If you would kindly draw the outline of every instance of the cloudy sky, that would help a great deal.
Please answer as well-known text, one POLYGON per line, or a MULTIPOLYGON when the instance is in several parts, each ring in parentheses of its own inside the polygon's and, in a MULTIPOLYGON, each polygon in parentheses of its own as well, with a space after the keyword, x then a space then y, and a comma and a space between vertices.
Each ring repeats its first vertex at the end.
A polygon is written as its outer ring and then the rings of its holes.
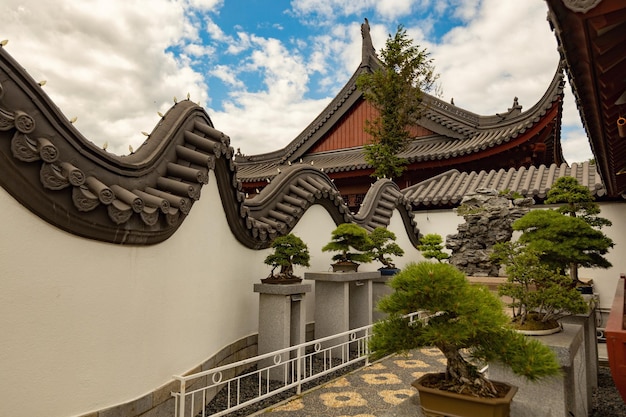
MULTIPOLYGON (((247 155, 281 149, 303 130, 339 91, 360 63, 361 45, 360 25, 367 16, 374 45, 378 51, 401 23, 418 46, 427 48, 440 75, 442 98, 473 112, 485 115, 506 111, 517 96, 524 109, 528 109, 542 97, 557 68, 556 40, 546 19, 547 7, 543 0, 142 0, 1 0, 0 40, 9 39, 6 49, 37 81, 46 80, 45 90, 68 118, 78 117, 75 126, 92 142, 118 154, 127 154, 129 144, 136 150, 145 138, 140 132, 151 132, 162 113, 172 105, 174 98, 190 98, 205 107, 216 128, 231 136, 231 144, 247 155)), ((562 134, 564 153, 568 163, 584 161, 592 157, 570 90, 567 85, 562 134)))

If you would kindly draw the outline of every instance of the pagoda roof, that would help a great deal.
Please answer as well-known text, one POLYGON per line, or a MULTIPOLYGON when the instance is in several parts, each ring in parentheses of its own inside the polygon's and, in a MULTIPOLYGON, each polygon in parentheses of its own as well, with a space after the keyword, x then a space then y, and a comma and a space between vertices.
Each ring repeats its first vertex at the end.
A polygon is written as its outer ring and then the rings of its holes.
POLYGON ((579 183, 589 188, 592 195, 596 198, 604 197, 607 193, 594 164, 587 161, 579 164, 575 163, 568 167, 566 163, 525 167, 485 171, 462 172, 453 169, 401 190, 405 197, 413 206, 415 210, 454 208, 462 201, 463 197, 477 190, 486 189, 515 192, 525 197, 530 197, 536 200, 544 200, 552 186, 560 177, 569 176, 576 178, 579 183))
MULTIPOLYGON (((560 144, 560 119, 564 85, 563 64, 560 62, 553 78, 542 98, 529 109, 524 112, 515 97, 512 107, 505 112, 491 115, 479 115, 444 101, 430 94, 423 93, 423 112, 418 124, 432 132, 432 135, 417 137, 400 156, 408 159, 409 163, 428 161, 451 161, 457 157, 474 155, 478 157, 481 152, 512 141, 532 129, 556 120, 555 136, 546 145, 553 161, 559 163, 564 161, 560 144)), ((347 83, 326 107, 298 136, 282 149, 258 155, 237 155, 235 160, 239 168, 239 178, 244 182, 258 182, 273 178, 281 166, 299 162, 312 164, 328 173, 372 168, 366 163, 361 146, 323 152, 310 152, 333 128, 344 117, 364 99, 355 82, 362 73, 375 71, 380 62, 369 40, 364 36, 362 62, 347 83)))
POLYGON ((626 102, 626 2, 622 0, 547 0, 549 12, 548 19, 553 29, 559 45, 559 50, 566 64, 566 70, 576 101, 601 177, 606 185, 608 194, 612 196, 626 195, 626 152, 626 133, 620 136, 618 128, 619 119, 626 131, 626 102))

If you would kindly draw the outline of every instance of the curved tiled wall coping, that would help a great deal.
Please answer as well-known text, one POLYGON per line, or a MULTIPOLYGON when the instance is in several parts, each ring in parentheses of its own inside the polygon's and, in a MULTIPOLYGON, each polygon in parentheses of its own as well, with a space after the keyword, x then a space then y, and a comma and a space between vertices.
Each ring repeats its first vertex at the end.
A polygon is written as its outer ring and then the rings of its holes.
POLYGON ((370 190, 360 212, 352 215, 328 175, 313 167, 296 164, 285 167, 259 195, 248 200, 242 190, 229 137, 215 128, 204 110, 188 100, 178 102, 165 114, 140 148, 129 156, 112 155, 92 144, 77 131, 31 77, 0 46, 0 184, 23 205, 40 217, 58 228, 82 237, 120 244, 146 245, 161 242, 174 234, 201 195, 202 186, 209 181, 209 170, 215 174, 222 204, 231 230, 241 244, 254 249, 267 248, 274 237, 289 233, 311 205, 318 204, 325 208, 335 223, 354 222, 370 230, 378 226, 387 226, 394 210, 398 210, 412 242, 417 243, 418 232, 409 203, 393 182, 386 180, 379 181, 370 190))

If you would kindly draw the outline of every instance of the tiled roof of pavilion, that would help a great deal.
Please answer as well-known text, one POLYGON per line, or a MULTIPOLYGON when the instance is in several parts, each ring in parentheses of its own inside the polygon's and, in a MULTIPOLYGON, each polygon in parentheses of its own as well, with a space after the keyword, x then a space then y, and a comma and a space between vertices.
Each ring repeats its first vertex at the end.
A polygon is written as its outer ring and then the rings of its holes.
POLYGON ((543 165, 527 168, 473 172, 460 172, 456 170, 451 170, 402 190, 402 192, 411 203, 416 210, 453 207, 459 204, 464 196, 479 189, 494 189, 500 191, 508 190, 539 201, 545 199, 547 193, 558 178, 565 176, 570 176, 576 178, 580 184, 587 186, 595 198, 606 196, 606 190, 594 165, 588 161, 581 164, 573 163, 571 167, 564 163, 559 165, 555 164, 548 166, 543 165))
MULTIPOLYGON (((564 83, 563 67, 560 63, 554 76, 543 97, 527 111, 522 112, 516 98, 507 112, 485 116, 473 113, 425 93, 423 115, 419 124, 436 134, 417 138, 401 156, 407 158, 410 163, 431 160, 449 160, 459 156, 469 155, 492 148, 513 140, 537 125, 542 119, 556 105, 561 107, 564 83)), ((362 93, 356 88, 356 80, 362 73, 375 70, 379 66, 379 61, 373 48, 364 47, 362 63, 339 93, 321 113, 292 141, 285 148, 266 154, 237 156, 235 160, 239 168, 239 178, 244 182, 257 182, 273 178, 277 173, 279 168, 286 164, 298 162, 311 163, 329 173, 371 168, 365 161, 361 147, 309 154, 306 153, 316 145, 357 102, 363 100, 362 93)), ((563 159, 558 136, 549 146, 556 149, 548 149, 561 163, 563 159)))
POLYGON ((209 171, 213 171, 226 217, 232 232, 242 244, 254 249, 267 247, 273 238, 291 231, 310 206, 317 204, 323 206, 335 223, 353 222, 371 230, 378 226, 387 226, 395 209, 399 212, 411 240, 417 242, 418 232, 410 205, 395 183, 387 180, 378 181, 369 191, 359 213, 351 214, 331 179, 319 169, 304 164, 287 167, 256 197, 248 199, 242 190, 229 137, 214 128, 205 110, 188 100, 178 102, 165 114, 140 148, 128 156, 113 155, 97 147, 80 134, 22 67, 0 45, 0 181, 0 185, 25 207, 52 225, 79 236, 113 243, 143 245, 162 242, 175 232, 200 197, 202 186, 210 180, 209 171))

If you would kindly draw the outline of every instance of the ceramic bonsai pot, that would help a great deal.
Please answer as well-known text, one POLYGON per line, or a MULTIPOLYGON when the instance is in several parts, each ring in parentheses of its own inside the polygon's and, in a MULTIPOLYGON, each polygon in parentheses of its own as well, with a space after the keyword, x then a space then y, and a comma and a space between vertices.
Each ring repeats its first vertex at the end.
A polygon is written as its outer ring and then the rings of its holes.
POLYGON ((507 394, 501 398, 483 398, 460 394, 428 387, 422 384, 430 378, 436 377, 442 374, 433 374, 429 373, 424 375, 411 384, 418 390, 422 413, 427 417, 453 416, 458 417, 508 417, 510 414, 510 404, 518 388, 504 383, 493 381, 492 382, 509 387, 507 394))
POLYGON ((331 265, 333 270, 333 272, 357 272, 359 264, 354 262, 348 261, 340 261, 331 265))

